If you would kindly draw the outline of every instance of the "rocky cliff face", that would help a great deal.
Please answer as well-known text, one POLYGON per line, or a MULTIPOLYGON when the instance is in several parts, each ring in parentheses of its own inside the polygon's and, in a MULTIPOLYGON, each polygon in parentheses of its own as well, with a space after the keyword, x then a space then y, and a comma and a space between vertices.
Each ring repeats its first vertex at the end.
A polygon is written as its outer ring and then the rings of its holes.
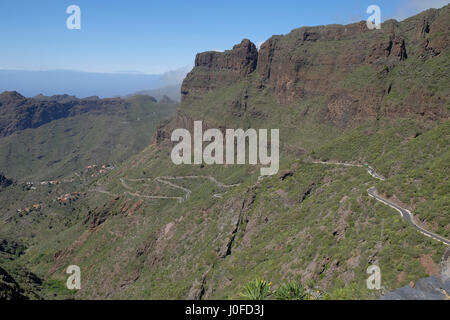
POLYGON ((189 103, 216 89, 242 80, 252 73, 258 74, 259 87, 272 89, 279 104, 291 104, 308 98, 325 97, 325 104, 322 119, 342 125, 346 125, 357 119, 375 118, 383 115, 398 116, 413 114, 433 119, 443 118, 447 117, 446 102, 448 95, 436 94, 419 85, 402 89, 402 84, 394 81, 400 76, 394 73, 397 67, 410 61, 421 63, 440 57, 448 53, 450 34, 450 5, 439 10, 432 9, 402 22, 391 20, 384 23, 381 30, 368 30, 365 21, 348 25, 335 25, 299 28, 284 36, 274 36, 261 45, 259 52, 249 40, 244 40, 230 51, 201 53, 197 55, 195 67, 183 82, 182 89, 183 101, 189 103), (398 87, 402 90, 403 100, 395 105, 386 97, 398 87))
POLYGON ((195 99, 200 97, 204 94, 218 88, 232 84, 243 79, 255 70, 257 65, 258 53, 256 46, 245 38, 240 44, 234 46, 232 50, 221 52, 211 51, 197 54, 195 61, 195 67, 187 76, 183 82, 181 90, 182 96, 182 101, 189 98, 195 99))
POLYGON ((121 112, 126 105, 125 101, 118 98, 108 99, 100 99, 97 97, 92 97, 81 99, 71 96, 65 95, 51 96, 53 97, 38 96, 34 98, 27 98, 16 92, 3 92, 0 96, 0 137, 8 136, 17 131, 29 128, 36 128, 54 120, 65 118, 85 113, 98 114, 106 114, 116 112, 121 112))

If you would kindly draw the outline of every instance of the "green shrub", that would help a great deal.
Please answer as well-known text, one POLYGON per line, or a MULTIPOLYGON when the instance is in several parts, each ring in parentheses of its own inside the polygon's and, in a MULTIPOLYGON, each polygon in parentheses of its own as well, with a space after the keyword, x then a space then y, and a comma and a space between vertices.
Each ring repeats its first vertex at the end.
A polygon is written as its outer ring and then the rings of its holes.
POLYGON ((307 294, 305 290, 301 285, 296 282, 289 282, 284 284, 275 291, 274 295, 277 300, 304 300, 307 298, 307 294))
POLYGON ((243 292, 239 293, 239 296, 244 299, 249 300, 263 300, 267 298, 271 295, 271 283, 266 281, 262 279, 254 279, 256 280, 250 282, 243 287, 243 292))

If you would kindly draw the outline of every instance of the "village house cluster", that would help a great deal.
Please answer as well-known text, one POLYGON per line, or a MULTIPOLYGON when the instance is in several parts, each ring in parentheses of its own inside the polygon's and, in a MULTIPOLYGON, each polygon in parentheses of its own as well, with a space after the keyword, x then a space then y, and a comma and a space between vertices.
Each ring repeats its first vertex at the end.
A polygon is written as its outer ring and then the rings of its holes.
MULTIPOLYGON (((113 170, 114 168, 115 167, 109 164, 103 164, 98 171, 99 172, 95 172, 90 175, 92 177, 96 176, 98 174, 102 174, 106 172, 106 170, 113 170)), ((100 168, 96 165, 90 165, 85 168, 89 171, 95 170, 98 168, 100 168)))
POLYGON ((65 204, 79 199, 79 198, 83 196, 83 197, 87 195, 86 191, 82 193, 78 192, 71 192, 73 193, 68 193, 63 195, 56 198, 56 201, 61 204, 65 204))
POLYGON ((40 211, 42 209, 42 205, 40 204, 34 204, 30 207, 26 207, 25 209, 17 209, 17 211, 20 215, 20 213, 25 212, 27 214, 28 214, 34 211, 40 211))

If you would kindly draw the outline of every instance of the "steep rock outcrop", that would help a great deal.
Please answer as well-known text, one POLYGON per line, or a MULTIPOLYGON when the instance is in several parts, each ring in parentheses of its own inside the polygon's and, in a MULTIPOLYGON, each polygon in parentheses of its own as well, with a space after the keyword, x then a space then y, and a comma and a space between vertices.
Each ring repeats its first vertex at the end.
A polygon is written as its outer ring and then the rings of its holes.
POLYGON ((381 116, 398 117, 413 115, 434 120, 448 117, 446 106, 447 97, 441 93, 436 94, 419 85, 406 89, 391 79, 399 76, 390 74, 397 67, 413 59, 432 59, 445 53, 449 47, 450 31, 450 5, 439 10, 432 9, 400 22, 391 19, 383 23, 381 30, 369 30, 364 21, 347 25, 333 25, 299 28, 286 35, 277 35, 264 42, 256 56, 256 50, 251 42, 246 40, 229 51, 201 53, 197 55, 195 66, 183 82, 182 94, 185 105, 190 105, 207 93, 243 80, 251 73, 257 72, 257 87, 271 89, 280 105, 295 103, 307 99, 321 97, 324 101, 321 110, 321 120, 343 127, 356 123, 360 120, 375 119, 381 116), (398 85, 402 91, 402 100, 393 102, 385 97, 398 85))
POLYGON ((199 98, 204 94, 209 92, 215 89, 229 85, 241 80, 256 69, 258 54, 256 46, 245 38, 240 44, 234 46, 232 50, 228 50, 224 52, 220 52, 210 51, 197 54, 195 61, 195 68, 188 74, 183 82, 181 90, 182 96, 182 101, 188 98, 194 99, 199 98))

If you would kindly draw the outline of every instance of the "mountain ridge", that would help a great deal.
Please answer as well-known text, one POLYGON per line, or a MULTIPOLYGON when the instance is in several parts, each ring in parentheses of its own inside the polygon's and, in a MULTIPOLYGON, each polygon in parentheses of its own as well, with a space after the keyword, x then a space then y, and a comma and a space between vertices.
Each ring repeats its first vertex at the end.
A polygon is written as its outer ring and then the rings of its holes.
POLYGON ((273 36, 261 45, 259 52, 249 40, 245 40, 231 50, 223 52, 206 52, 197 54, 194 68, 182 83, 182 100, 191 99, 196 100, 201 99, 202 95, 219 87, 241 80, 246 76, 254 72, 258 75, 260 88, 268 87, 273 89, 279 104, 289 104, 297 100, 325 96, 327 109, 322 116, 323 120, 345 126, 355 121, 386 116, 402 117, 408 114, 434 120, 449 117, 445 102, 445 96, 434 96, 421 88, 421 84, 410 83, 409 94, 404 98, 405 104, 389 100, 389 94, 402 85, 395 82, 393 74, 400 63, 408 59, 420 63, 424 60, 437 57, 445 53, 450 38, 446 18, 450 9, 448 5, 440 10, 431 9, 401 22, 390 20, 383 23, 381 30, 368 30, 365 21, 348 25, 335 25, 298 28, 283 36, 273 36), (350 90, 344 86, 336 86, 337 83, 354 80, 348 76, 359 77, 364 75, 366 79, 360 79, 369 85, 363 90, 350 90), (256 67, 248 69, 247 63, 256 67), (364 65, 364 69, 357 69, 364 65))

